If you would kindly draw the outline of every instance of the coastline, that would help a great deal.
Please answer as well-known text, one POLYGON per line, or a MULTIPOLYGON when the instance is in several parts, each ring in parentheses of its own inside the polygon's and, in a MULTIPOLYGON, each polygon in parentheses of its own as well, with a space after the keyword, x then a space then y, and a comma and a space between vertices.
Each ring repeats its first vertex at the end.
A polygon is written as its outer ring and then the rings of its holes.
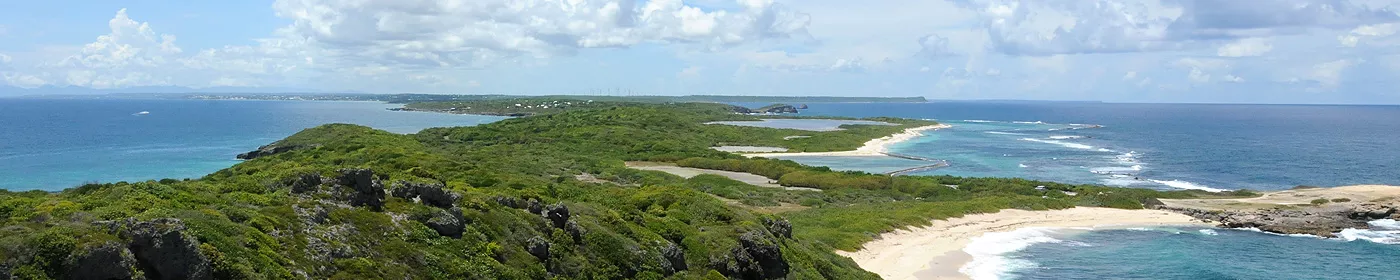
POLYGON ((949 124, 940 124, 910 128, 906 129, 902 132, 887 136, 870 140, 864 143, 862 147, 849 151, 821 152, 770 153, 739 153, 740 155, 751 158, 756 157, 808 156, 886 156, 889 146, 898 143, 910 140, 923 135, 923 132, 947 128, 951 127, 949 124))
POLYGON ((900 230, 883 234, 877 240, 864 244, 863 249, 855 252, 837 251, 840 255, 852 258, 863 269, 879 274, 883 279, 971 279, 970 274, 986 273, 968 265, 988 261, 986 255, 974 256, 968 246, 978 239, 994 234, 1033 228, 1088 228, 1105 229, 1144 226, 1213 226, 1214 224, 1201 221, 1187 215, 1158 210, 1129 210, 1108 208, 1078 207, 1063 210, 1033 211, 1009 209, 995 213, 977 214, 944 220, 934 220, 930 226, 900 230))

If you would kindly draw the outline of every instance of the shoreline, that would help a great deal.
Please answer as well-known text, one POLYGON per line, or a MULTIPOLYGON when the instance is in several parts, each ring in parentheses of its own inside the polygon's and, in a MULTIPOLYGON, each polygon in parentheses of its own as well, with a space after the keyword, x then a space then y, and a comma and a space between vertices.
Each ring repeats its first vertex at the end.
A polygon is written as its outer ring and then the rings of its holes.
POLYGON ((1078 228, 1107 229, 1133 227, 1176 226, 1214 226, 1214 223, 1203 222, 1187 215, 1158 210, 1133 210, 1087 207, 1077 207, 1060 210, 1032 211, 1009 209, 994 213, 976 214, 944 220, 934 220, 930 226, 898 230, 882 234, 879 239, 863 244, 863 249, 855 252, 837 251, 840 255, 852 258, 863 269, 879 274, 883 279, 971 279, 968 273, 978 273, 977 269, 968 265, 980 262, 987 262, 985 253, 977 256, 969 252, 969 245, 978 239, 994 233, 1003 233, 1032 228, 1078 228))
POLYGON ((737 153, 740 155, 751 158, 756 157, 808 156, 887 156, 888 148, 891 145, 910 140, 919 136, 924 136, 922 132, 948 128, 952 125, 940 124, 916 127, 906 129, 902 132, 870 140, 866 142, 860 147, 854 150, 848 151, 820 152, 773 153, 737 153))

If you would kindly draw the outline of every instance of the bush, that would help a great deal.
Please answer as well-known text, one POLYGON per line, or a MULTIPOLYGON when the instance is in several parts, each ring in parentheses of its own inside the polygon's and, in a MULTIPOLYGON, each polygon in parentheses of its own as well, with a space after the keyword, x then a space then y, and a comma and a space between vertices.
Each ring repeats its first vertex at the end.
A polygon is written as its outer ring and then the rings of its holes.
POLYGON ((1310 200, 1310 204, 1315 205, 1320 205, 1325 204, 1329 202, 1329 200, 1325 198, 1319 198, 1311 201, 1310 200))

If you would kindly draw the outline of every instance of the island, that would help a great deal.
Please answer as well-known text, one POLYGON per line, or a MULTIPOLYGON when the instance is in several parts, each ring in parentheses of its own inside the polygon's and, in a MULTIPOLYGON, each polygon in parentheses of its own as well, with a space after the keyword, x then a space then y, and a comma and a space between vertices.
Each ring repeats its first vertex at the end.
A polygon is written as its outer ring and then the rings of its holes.
POLYGON ((305 130, 262 147, 251 147, 241 163, 196 179, 90 183, 57 192, 0 192, 0 276, 27 279, 551 279, 879 279, 878 269, 850 256, 881 236, 939 224, 950 219, 1056 211, 1086 211, 1109 220, 1119 217, 1096 209, 1144 215, 1184 215, 1143 208, 1172 206, 1175 200, 1259 198, 1258 192, 1161 191, 1004 178, 969 178, 950 176, 896 176, 844 171, 713 149, 725 146, 779 147, 793 153, 856 151, 874 139, 940 125, 933 121, 895 118, 864 118, 889 125, 844 125, 841 130, 817 131, 707 124, 711 122, 761 120, 731 105, 705 102, 663 102, 542 97, 411 103, 404 108, 445 112, 509 114, 518 117, 472 127, 431 128, 409 136, 349 124, 329 124, 305 130))

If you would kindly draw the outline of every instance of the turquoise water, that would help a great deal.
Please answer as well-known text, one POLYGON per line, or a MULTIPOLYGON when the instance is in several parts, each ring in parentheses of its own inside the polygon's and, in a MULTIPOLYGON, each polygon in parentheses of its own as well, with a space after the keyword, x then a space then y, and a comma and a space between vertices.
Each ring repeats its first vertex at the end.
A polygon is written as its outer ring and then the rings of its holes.
POLYGON ((500 120, 500 117, 388 111, 384 109, 399 106, 372 102, 266 101, 162 100, 66 100, 0 99, 0 189, 19 190, 59 190, 87 182, 135 181, 168 178, 197 178, 237 163, 234 156, 293 134, 303 129, 329 123, 351 123, 365 125, 398 133, 412 133, 428 127, 445 126, 467 126, 500 120))
POLYGON ((711 124, 717 124, 758 127, 777 128, 805 130, 812 131, 829 131, 840 130, 840 126, 848 124, 857 125, 895 125, 897 124, 882 122, 858 120, 813 119, 763 119, 760 121, 729 121, 711 122, 711 124))
POLYGON ((966 251, 972 252, 975 260, 962 271, 981 279, 1305 279, 1398 279, 1400 274, 1395 271, 1395 261, 1400 259, 1400 246, 1374 242, 1277 235, 1244 230, 1185 227, 1181 228, 1142 228, 1126 230, 1024 229, 973 241, 966 251))

